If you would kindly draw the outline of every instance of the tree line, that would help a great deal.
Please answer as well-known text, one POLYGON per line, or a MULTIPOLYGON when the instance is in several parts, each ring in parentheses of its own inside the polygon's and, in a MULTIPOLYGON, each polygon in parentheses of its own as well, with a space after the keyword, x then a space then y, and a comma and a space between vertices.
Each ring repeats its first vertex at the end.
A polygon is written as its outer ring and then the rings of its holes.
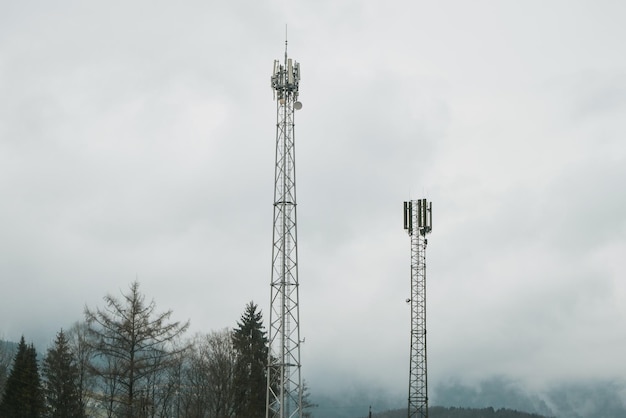
MULTIPOLYGON (((261 311, 253 302, 248 303, 235 328, 197 334, 190 338, 184 337, 190 323, 171 320, 172 311, 158 312, 154 301, 147 302, 138 284, 135 280, 120 298, 108 295, 104 299, 104 306, 93 309, 86 307, 83 320, 67 330, 61 329, 40 363, 34 345, 26 343, 22 336, 9 371, 1 382, 0 418, 78 418, 95 417, 118 418, 223 418, 253 418, 265 416, 266 389, 266 367, 269 349, 261 311)), ((306 400, 305 407, 313 406, 306 400)))

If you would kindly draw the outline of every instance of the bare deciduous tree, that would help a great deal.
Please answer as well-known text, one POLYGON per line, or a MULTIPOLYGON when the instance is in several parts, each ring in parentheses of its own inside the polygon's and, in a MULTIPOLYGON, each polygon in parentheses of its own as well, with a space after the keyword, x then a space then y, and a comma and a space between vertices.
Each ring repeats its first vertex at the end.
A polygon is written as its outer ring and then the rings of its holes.
POLYGON ((213 332, 207 335, 196 335, 184 368, 182 379, 180 399, 180 416, 192 418, 227 418, 235 416, 235 391, 234 387, 235 353, 232 342, 232 332, 226 329, 218 332, 213 332))
POLYGON ((88 343, 88 328, 86 322, 75 322, 66 333, 69 346, 75 360, 78 371, 78 386, 80 403, 85 409, 88 416, 95 414, 92 403, 90 405, 90 395, 93 393, 94 387, 93 377, 89 374, 89 368, 92 351, 88 343))
POLYGON ((177 353, 183 349, 175 344, 188 327, 189 323, 170 322, 172 310, 162 313, 155 313, 156 306, 154 300, 146 304, 144 295, 139 292, 139 283, 136 281, 131 284, 129 293, 123 294, 121 300, 109 295, 104 298, 105 308, 93 310, 85 307, 85 316, 89 334, 88 343, 94 354, 91 363, 91 371, 102 381, 106 383, 107 391, 101 391, 102 398, 109 406, 109 413, 122 417, 137 418, 144 409, 146 397, 147 383, 168 366, 169 362, 174 359, 177 353))

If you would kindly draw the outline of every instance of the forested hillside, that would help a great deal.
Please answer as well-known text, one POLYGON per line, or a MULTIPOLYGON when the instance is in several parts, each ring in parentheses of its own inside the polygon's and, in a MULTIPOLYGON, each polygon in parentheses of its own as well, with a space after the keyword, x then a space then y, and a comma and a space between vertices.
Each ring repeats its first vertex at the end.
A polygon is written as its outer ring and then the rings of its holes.
MULTIPOLYGON (((541 415, 533 414, 507 409, 502 409, 494 410, 494 408, 475 409, 473 408, 459 408, 453 407, 449 408, 441 407, 431 407, 429 410, 429 417, 432 418, 547 418, 541 415)), ((372 418, 406 418, 407 414, 407 409, 397 409, 380 413, 372 414, 372 418)))

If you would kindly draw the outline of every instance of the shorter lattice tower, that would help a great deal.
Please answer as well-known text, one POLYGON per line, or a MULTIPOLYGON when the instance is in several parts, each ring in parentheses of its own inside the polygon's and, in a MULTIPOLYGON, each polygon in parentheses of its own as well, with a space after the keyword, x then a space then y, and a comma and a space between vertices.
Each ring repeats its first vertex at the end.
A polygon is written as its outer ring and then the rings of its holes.
POLYGON ((411 239, 411 296, 409 300, 411 308, 411 330, 409 384, 408 409, 408 418, 428 418, 427 367, 426 344, 426 263, 425 254, 427 243, 426 234, 430 233, 432 228, 432 203, 424 199, 404 202, 404 228, 408 233, 411 239))

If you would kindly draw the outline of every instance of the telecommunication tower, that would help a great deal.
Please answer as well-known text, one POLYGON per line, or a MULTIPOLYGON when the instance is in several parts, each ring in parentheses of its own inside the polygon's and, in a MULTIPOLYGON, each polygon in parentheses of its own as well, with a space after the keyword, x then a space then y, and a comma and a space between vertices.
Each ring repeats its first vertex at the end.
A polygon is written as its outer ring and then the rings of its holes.
POLYGON ((281 418, 302 417, 302 390, 300 352, 298 262, 297 249, 296 192, 294 126, 294 112, 303 106, 298 100, 300 75, 300 65, 287 56, 287 41, 285 41, 285 55, 283 64, 275 59, 271 81, 271 85, 277 105, 275 176, 273 226, 272 273, 271 280, 271 305, 269 319, 269 349, 267 375, 266 418, 281 418))
POLYGON ((408 410, 408 417, 428 418, 427 369, 426 344, 426 265, 425 254, 427 243, 426 234, 430 233, 432 228, 432 202, 423 199, 404 202, 404 228, 408 233, 411 239, 411 297, 409 301, 411 308, 411 333, 409 383, 408 410))

